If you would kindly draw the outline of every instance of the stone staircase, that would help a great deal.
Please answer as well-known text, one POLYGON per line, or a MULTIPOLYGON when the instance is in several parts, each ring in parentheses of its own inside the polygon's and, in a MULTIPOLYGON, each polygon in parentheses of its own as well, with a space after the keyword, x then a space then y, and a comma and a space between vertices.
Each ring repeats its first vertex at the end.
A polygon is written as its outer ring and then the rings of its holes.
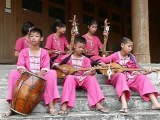
MULTIPOLYGON (((80 89, 77 90, 77 98, 75 106, 69 113, 67 116, 61 116, 59 115, 55 116, 51 116, 51 115, 47 113, 47 108, 48 107, 44 106, 43 101, 41 101, 32 113, 31 115, 26 116, 22 116, 17 114, 12 116, 8 118, 2 118, 0 115, 0 119, 8 119, 19 120, 23 119, 30 120, 58 120, 159 120, 160 118, 160 111, 156 111, 150 110, 150 102, 144 102, 137 93, 136 93, 132 91, 131 94, 132 94, 131 99, 128 104, 129 111, 129 115, 125 116, 125 115, 119 113, 118 111, 120 108, 120 103, 118 99, 115 91, 113 87, 105 84, 106 77, 100 74, 97 74, 96 76, 99 82, 104 94, 106 98, 104 102, 105 106, 110 108, 110 113, 108 114, 101 114, 88 107, 88 105, 85 91, 80 89)), ((7 82, 8 74, 11 69, 15 69, 15 65, 0 65, 0 74, 1 72, 0 79, 0 113, 6 112, 7 106, 6 98, 7 94, 7 82)), ((157 73, 153 73, 148 75, 148 76, 152 81, 156 87, 159 93, 160 93, 160 78, 160 74, 159 77, 157 73)), ((58 80, 58 86, 60 94, 62 93, 62 80, 58 80)), ((160 65, 152 64, 142 64, 142 66, 155 66, 159 66, 160 68, 160 65)), ((58 108, 59 110, 60 104, 59 102, 56 106, 57 110, 58 108)), ((160 97, 158 97, 159 103, 160 101, 160 97)))

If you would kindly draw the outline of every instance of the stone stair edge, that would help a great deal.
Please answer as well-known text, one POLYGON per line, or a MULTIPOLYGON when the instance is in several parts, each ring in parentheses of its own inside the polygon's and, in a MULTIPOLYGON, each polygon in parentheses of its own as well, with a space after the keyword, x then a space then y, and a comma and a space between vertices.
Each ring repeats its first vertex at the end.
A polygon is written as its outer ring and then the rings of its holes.
POLYGON ((0 119, 3 120, 11 120, 9 119, 16 120, 23 120, 21 119, 30 120, 34 119, 45 120, 76 120, 107 120, 105 119, 112 120, 141 120, 158 120, 160 117, 160 115, 158 111, 154 111, 149 110, 145 111, 131 111, 127 114, 129 115, 120 114, 119 112, 115 111, 113 111, 108 114, 101 114, 97 112, 93 111, 77 112, 68 112, 70 113, 66 116, 59 116, 61 115, 51 116, 50 114, 46 113, 41 114, 37 113, 34 113, 30 115, 26 116, 22 116, 17 114, 12 116, 8 118, 2 118, 0 115, 0 119), (150 118, 152 119, 149 119, 150 118))

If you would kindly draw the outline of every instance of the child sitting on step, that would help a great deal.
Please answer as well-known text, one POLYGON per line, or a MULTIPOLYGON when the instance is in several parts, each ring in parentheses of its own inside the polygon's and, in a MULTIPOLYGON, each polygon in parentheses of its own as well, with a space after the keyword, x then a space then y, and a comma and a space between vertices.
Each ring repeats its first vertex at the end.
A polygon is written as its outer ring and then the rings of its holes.
POLYGON ((17 70, 12 70, 9 75, 8 84, 8 94, 7 98, 8 104, 8 112, 5 113, 5 116, 9 116, 12 114, 11 107, 11 103, 13 96, 13 92, 17 81, 23 72, 28 71, 33 73, 40 77, 42 77, 46 80, 46 84, 45 89, 43 94, 43 98, 45 103, 45 105, 49 105, 49 113, 53 115, 57 113, 57 112, 54 107, 58 99, 60 99, 60 97, 57 86, 57 76, 56 71, 52 70, 50 70, 50 58, 48 52, 44 49, 39 47, 40 43, 43 39, 41 30, 37 28, 33 28, 30 30, 30 34, 29 36, 30 40, 30 44, 31 44, 30 48, 26 48, 22 50, 19 54, 17 65, 17 70))
POLYGON ((65 53, 65 48, 69 49, 69 46, 68 41, 65 36, 64 33, 65 35, 66 30, 66 26, 61 20, 57 19, 54 23, 52 27, 52 29, 53 33, 47 37, 45 48, 48 52, 50 57, 51 63, 52 64, 56 58, 63 56, 65 53))
MULTIPOLYGON (((85 89, 87 91, 87 95, 88 101, 90 107, 95 107, 96 110, 102 113, 107 113, 109 112, 108 109, 103 107, 101 103, 104 99, 104 96, 100 87, 95 76, 93 75, 95 72, 95 70, 91 69, 85 72, 78 72, 73 75, 68 75, 65 77, 62 94, 61 104, 61 108, 58 113, 61 114, 68 114, 67 109, 69 108, 73 108, 75 103, 76 97, 76 90, 74 90, 78 87, 81 87, 85 89)), ((67 73, 68 70, 66 68, 59 66, 59 63, 67 64, 77 69, 82 68, 86 68, 91 67, 90 59, 82 55, 83 52, 85 48, 86 40, 85 38, 81 37, 77 37, 74 42, 74 53, 70 55, 66 55, 60 58, 61 59, 56 59, 54 64, 55 64, 58 69, 65 73, 67 73), (63 61, 66 60, 65 62, 63 61)))
MULTIPOLYGON (((154 110, 160 110, 160 105, 157 100, 158 93, 153 85, 147 76, 142 73, 137 71, 129 72, 125 71, 127 72, 117 73, 113 74, 109 80, 106 82, 114 86, 118 95, 118 97, 121 102, 121 110, 120 108, 119 112, 127 113, 128 111, 127 101, 129 101, 130 97, 130 89, 135 90, 133 91, 138 92, 143 99, 143 100, 147 101, 151 100, 152 104, 152 107, 150 107, 154 110)), ((121 42, 121 50, 112 54, 109 56, 105 58, 101 58, 101 59, 103 62, 99 64, 106 66, 105 65, 104 63, 110 63, 114 62, 119 64, 124 67, 131 68, 139 68, 139 66, 135 58, 131 53, 133 46, 133 42, 129 39, 125 37, 124 36, 121 42)))
POLYGON ((15 57, 18 57, 19 53, 22 49, 30 47, 30 45, 29 34, 31 29, 34 28, 34 24, 30 22, 25 22, 24 24, 23 22, 22 30, 23 31, 21 31, 23 36, 19 38, 16 40, 15 51, 14 53, 15 57))
MULTIPOLYGON (((90 19, 92 20, 88 21, 88 26, 87 26, 88 28, 88 32, 82 36, 86 39, 87 42, 85 48, 85 52, 84 52, 86 57, 90 58, 92 66, 97 65, 96 62, 97 64, 96 60, 97 62, 100 58, 99 51, 100 50, 102 51, 104 46, 103 45, 100 40, 98 36, 95 35, 95 34, 97 30, 98 24, 96 20, 94 19, 90 19)), ((103 35, 108 36, 108 35, 104 30, 103 35)))

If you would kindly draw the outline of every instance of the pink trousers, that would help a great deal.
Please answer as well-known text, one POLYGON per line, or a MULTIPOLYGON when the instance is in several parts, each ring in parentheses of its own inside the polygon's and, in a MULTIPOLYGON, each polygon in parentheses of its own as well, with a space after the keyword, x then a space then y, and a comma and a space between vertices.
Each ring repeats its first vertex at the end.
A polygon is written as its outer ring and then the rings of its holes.
MULTIPOLYGON (((46 85, 45 90, 43 96, 43 100, 44 98, 45 105, 48 105, 50 102, 55 101, 56 101, 61 98, 60 97, 58 90, 57 83, 57 76, 56 71, 52 70, 51 70, 49 71, 44 75, 44 79, 46 80, 46 85)), ((8 93, 7 100, 9 103, 12 99, 13 91, 17 81, 19 78, 21 74, 20 74, 18 70, 12 70, 9 75, 8 84, 8 93)))
POLYGON ((76 97, 76 89, 75 91, 76 87, 82 86, 80 87, 82 87, 87 91, 87 95, 88 101, 90 107, 94 107, 96 104, 97 103, 102 101, 103 99, 104 101, 104 97, 102 93, 102 90, 101 90, 99 85, 95 76, 89 76, 82 81, 82 83, 77 80, 76 80, 74 75, 68 75, 65 80, 64 83, 63 89, 62 96, 61 104, 65 103, 66 101, 68 106, 69 107, 73 108, 75 103, 76 97))
POLYGON ((130 90, 128 89, 131 89, 136 92, 138 92, 143 99, 143 100, 148 101, 150 100, 148 96, 148 94, 153 93, 154 93, 156 97, 158 96, 158 92, 156 90, 154 86, 146 75, 137 75, 135 78, 131 79, 127 79, 124 73, 118 73, 116 74, 111 78, 110 83, 111 84, 115 87, 117 93, 119 98, 121 97, 123 91, 126 95, 126 99, 129 100, 130 98, 130 90))

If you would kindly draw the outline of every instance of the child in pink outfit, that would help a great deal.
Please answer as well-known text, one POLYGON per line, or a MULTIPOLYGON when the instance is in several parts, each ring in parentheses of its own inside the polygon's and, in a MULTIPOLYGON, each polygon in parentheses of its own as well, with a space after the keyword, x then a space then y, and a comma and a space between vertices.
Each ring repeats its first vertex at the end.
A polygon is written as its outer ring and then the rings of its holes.
POLYGON ((57 86, 57 76, 56 71, 52 70, 49 69, 50 65, 49 61, 50 59, 48 53, 45 49, 39 47, 40 41, 44 40, 43 39, 41 30, 37 28, 33 28, 30 32, 30 41, 31 45, 30 48, 26 48, 21 51, 18 58, 17 66, 17 70, 12 70, 10 74, 9 73, 8 88, 8 93, 7 100, 9 104, 9 111, 4 115, 9 116, 10 116, 12 112, 11 111, 11 104, 13 92, 15 86, 18 79, 24 71, 28 71, 33 73, 40 77, 43 77, 46 81, 46 85, 45 90, 43 96, 43 100, 44 98, 45 105, 49 105, 49 113, 51 114, 55 114, 56 112, 54 108, 55 105, 57 101, 60 97, 57 86))
MULTIPOLYGON (((88 32, 82 36, 87 40, 87 43, 85 47, 85 55, 90 58, 91 62, 94 66, 94 62, 96 64, 95 62, 101 58, 99 54, 99 51, 102 50, 103 50, 103 45, 100 40, 98 36, 94 35, 96 33, 97 29, 97 24, 96 20, 92 19, 94 20, 90 20, 88 24, 88 32)), ((108 34, 104 32, 104 35, 106 35, 108 34)))
MULTIPOLYGON (((91 68, 89 71, 83 72, 78 72, 73 75, 67 75, 64 81, 62 96, 61 103, 61 109, 59 110, 59 114, 67 114, 67 109, 68 107, 73 108, 75 103, 76 98, 76 93, 75 89, 78 87, 82 87, 83 88, 87 91, 87 95, 88 101, 90 107, 95 107, 96 109, 97 110, 103 113, 108 113, 108 109, 104 108, 101 103, 104 99, 104 97, 101 90, 96 78, 93 74, 93 70, 91 68)), ((91 67, 90 60, 86 57, 82 55, 82 53, 85 48, 86 40, 82 37, 77 37, 74 42, 74 53, 70 55, 66 55, 64 56, 60 59, 56 59, 55 62, 56 67, 65 73, 67 73, 67 69, 59 66, 58 63, 64 63, 64 60, 66 60, 66 56, 68 59, 66 62, 66 64, 70 65, 75 68, 77 69, 80 68, 86 68, 91 67)))
POLYGON ((52 64, 56 58, 59 57, 60 57, 65 54, 65 48, 68 48, 69 50, 69 45, 67 40, 65 36, 64 37, 65 30, 66 32, 66 27, 64 23, 62 21, 58 20, 57 19, 55 23, 54 23, 52 28, 53 32, 52 34, 47 37, 46 46, 45 44, 45 49, 47 49, 50 56, 51 62, 52 64))
POLYGON ((24 35, 16 40, 15 51, 14 55, 17 57, 18 57, 19 53, 22 49, 30 47, 29 33, 30 29, 32 29, 34 26, 34 24, 30 22, 25 22, 22 27, 22 35, 24 35))
MULTIPOLYGON (((107 82, 115 87, 118 97, 122 104, 122 109, 121 107, 120 112, 128 113, 127 104, 127 102, 130 98, 130 90, 128 89, 131 89, 139 93, 143 100, 147 101, 151 100, 152 104, 152 109, 160 109, 160 105, 157 100, 158 93, 155 88, 154 86, 146 75, 142 74, 143 73, 132 71, 134 72, 115 73, 117 74, 111 75, 111 77, 107 82)), ((132 68, 139 68, 139 67, 134 56, 130 53, 132 50, 133 46, 133 42, 129 39, 125 37, 123 37, 121 44, 121 51, 116 52, 109 56, 105 58, 101 58, 101 59, 104 63, 108 63, 113 62, 117 63, 123 66, 123 67, 132 68)), ((101 63, 99 63, 103 65, 105 64, 101 63)))

